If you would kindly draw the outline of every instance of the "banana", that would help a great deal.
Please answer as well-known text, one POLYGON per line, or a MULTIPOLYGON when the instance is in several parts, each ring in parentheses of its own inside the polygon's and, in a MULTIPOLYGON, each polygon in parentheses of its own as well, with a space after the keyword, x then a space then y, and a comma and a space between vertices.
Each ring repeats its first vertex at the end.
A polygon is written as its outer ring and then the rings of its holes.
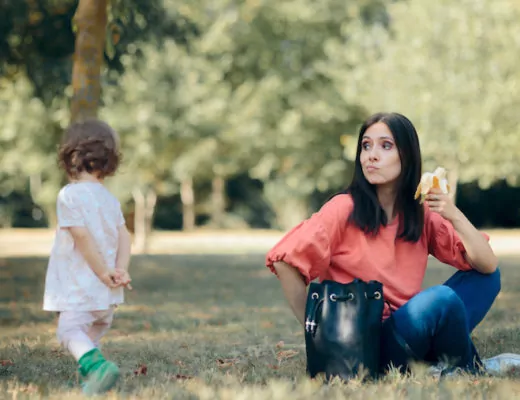
POLYGON ((433 173, 427 172, 422 175, 421 179, 414 196, 415 199, 421 198, 419 203, 423 203, 424 199, 431 189, 441 189, 442 193, 448 194, 450 190, 450 186, 448 183, 446 170, 441 167, 437 167, 433 173))

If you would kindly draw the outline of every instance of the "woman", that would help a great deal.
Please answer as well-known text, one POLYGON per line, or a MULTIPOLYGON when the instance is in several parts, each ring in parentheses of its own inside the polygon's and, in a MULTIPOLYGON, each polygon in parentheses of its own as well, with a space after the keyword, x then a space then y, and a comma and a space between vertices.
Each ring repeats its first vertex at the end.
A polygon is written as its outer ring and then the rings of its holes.
POLYGON ((497 267, 498 261, 489 244, 487 236, 480 233, 454 204, 449 196, 433 189, 426 198, 424 206, 413 198, 421 176, 421 154, 417 133, 412 123, 404 116, 396 113, 380 113, 372 116, 361 127, 357 148, 353 181, 345 193, 334 196, 316 213, 291 230, 266 256, 266 265, 279 277, 285 297, 300 323, 304 324, 306 286, 316 278, 346 283, 358 278, 365 281, 376 280, 382 282, 386 305, 384 310, 381 349, 381 369, 386 370, 391 365, 406 369, 411 361, 438 362, 451 359, 451 367, 460 367, 468 371, 475 371, 481 362, 469 334, 488 312, 500 289, 500 273, 497 267), (459 270, 444 284, 421 291, 429 254, 459 270))

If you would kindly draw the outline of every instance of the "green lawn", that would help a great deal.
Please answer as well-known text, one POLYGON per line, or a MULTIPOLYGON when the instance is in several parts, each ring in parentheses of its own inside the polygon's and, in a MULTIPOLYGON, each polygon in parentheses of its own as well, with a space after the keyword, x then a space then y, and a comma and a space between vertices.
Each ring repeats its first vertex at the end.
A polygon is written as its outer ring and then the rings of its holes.
MULTIPOLYGON (((303 332, 287 307, 277 280, 263 265, 263 255, 197 255, 161 256, 134 256, 131 267, 134 291, 127 293, 127 303, 118 310, 113 328, 104 340, 105 354, 120 365, 124 376, 117 387, 106 398, 123 399, 299 399, 308 398, 399 399, 403 398, 426 399, 487 399, 520 397, 520 373, 513 371, 503 378, 480 378, 464 377, 442 381, 429 377, 419 368, 409 377, 392 375, 375 384, 361 385, 359 381, 326 385, 305 378, 305 356, 303 332)), ((0 260, 0 299, 0 317, 2 321, 0 337, 0 399, 35 399, 48 396, 55 399, 82 398, 76 382, 76 367, 71 357, 59 347, 55 337, 55 315, 41 311, 46 258, 9 258, 0 260), (7 278, 14 280, 15 288, 6 286, 7 278)), ((520 352, 520 259, 502 259, 502 291, 487 318, 474 332, 475 343, 484 357, 503 352, 520 352)), ((442 282, 454 272, 452 268, 432 262, 427 275, 426 286, 442 282)))

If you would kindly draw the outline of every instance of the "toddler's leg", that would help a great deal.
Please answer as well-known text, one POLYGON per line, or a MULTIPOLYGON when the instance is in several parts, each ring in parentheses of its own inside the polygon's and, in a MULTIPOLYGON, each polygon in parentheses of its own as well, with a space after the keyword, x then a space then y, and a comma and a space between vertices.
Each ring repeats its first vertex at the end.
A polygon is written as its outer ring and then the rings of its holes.
POLYGON ((101 349, 100 345, 100 341, 105 335, 111 327, 113 320, 114 310, 113 308, 109 310, 97 311, 93 313, 96 319, 90 327, 88 331, 88 335, 96 348, 101 349))
POLYGON ((83 386, 83 392, 88 395, 100 394, 107 391, 113 387, 119 377, 119 368, 113 363, 106 360, 89 335, 90 333, 97 342, 109 328, 111 319, 111 313, 109 309, 104 311, 86 312, 62 312, 59 319, 57 336, 61 344, 69 350, 78 362, 80 373, 86 380, 83 386), (96 322, 100 327, 92 329, 96 322))
POLYGON ((91 312, 85 312, 65 311, 60 313, 57 331, 57 337, 61 345, 69 350, 75 359, 79 361, 82 356, 96 347, 95 345, 87 333, 94 322, 94 317, 91 312))

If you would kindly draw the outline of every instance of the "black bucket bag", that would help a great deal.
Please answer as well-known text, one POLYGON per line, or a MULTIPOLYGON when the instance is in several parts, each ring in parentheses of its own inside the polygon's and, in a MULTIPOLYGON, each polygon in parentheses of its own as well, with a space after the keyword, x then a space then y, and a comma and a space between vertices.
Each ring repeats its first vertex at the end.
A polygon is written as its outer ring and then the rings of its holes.
POLYGON ((374 379, 378 378, 380 357, 380 342, 382 326, 382 315, 384 306, 383 291, 383 285, 377 281, 366 282, 357 279, 347 284, 327 280, 320 283, 311 282, 307 298, 305 316, 305 335, 307 362, 307 372, 313 379, 319 372, 324 372, 327 380, 337 376, 344 380, 348 380, 356 376, 363 370, 367 377, 374 379))

